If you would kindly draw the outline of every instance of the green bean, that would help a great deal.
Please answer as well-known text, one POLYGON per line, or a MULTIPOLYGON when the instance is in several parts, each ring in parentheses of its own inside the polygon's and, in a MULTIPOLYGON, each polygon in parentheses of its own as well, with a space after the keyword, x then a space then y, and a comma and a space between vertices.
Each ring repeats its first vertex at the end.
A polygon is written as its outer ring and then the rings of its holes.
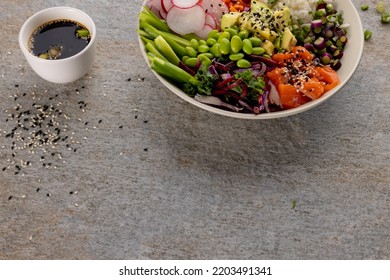
POLYGON ((222 39, 221 37, 220 44, 220 50, 222 54, 226 55, 230 53, 231 49, 231 45, 230 40, 224 37, 222 39))
POLYGON ((244 56, 244 53, 237 53, 233 54, 230 54, 229 59, 233 61, 237 61, 243 58, 244 58, 245 54, 244 56))
POLYGON ((241 59, 237 61, 237 66, 240 68, 247 68, 251 67, 251 63, 247 60, 245 59, 241 59))
POLYGON ((249 39, 253 47, 258 47, 260 46, 262 42, 260 38, 256 37, 250 37, 249 39))
POLYGON ((184 61, 184 64, 190 67, 194 67, 196 66, 198 62, 198 58, 196 57, 192 58, 189 58, 184 61))
POLYGON ((189 57, 196 57, 197 55, 197 51, 193 48, 189 46, 187 47, 185 47, 187 54, 189 57))
POLYGON ((242 51, 243 49, 244 53, 248 54, 248 55, 252 54, 253 50, 253 47, 251 41, 248 39, 244 39, 243 42, 242 51))
POLYGON ((253 54, 257 55, 261 55, 265 53, 265 49, 261 47, 254 47, 253 50, 253 54))
POLYGON ((231 52, 236 53, 240 52, 243 46, 243 44, 242 40, 238 35, 234 35, 231 40, 231 52))
POLYGON ((193 38, 193 39, 190 40, 190 42, 189 46, 196 50, 197 48, 198 50, 199 45, 199 41, 193 38))
POLYGON ((198 51, 201 53, 204 53, 209 52, 210 47, 207 45, 201 45, 198 47, 198 51))
POLYGON ((220 48, 220 43, 217 42, 217 43, 213 45, 210 49, 210 51, 213 55, 213 56, 218 58, 222 56, 222 54, 220 48))

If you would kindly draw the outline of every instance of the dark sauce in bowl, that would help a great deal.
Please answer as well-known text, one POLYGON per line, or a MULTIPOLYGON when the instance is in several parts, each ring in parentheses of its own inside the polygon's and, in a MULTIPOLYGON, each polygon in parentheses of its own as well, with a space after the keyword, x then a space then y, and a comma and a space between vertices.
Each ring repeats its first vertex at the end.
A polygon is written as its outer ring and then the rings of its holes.
POLYGON ((69 20, 56 20, 44 24, 36 29, 31 36, 29 43, 29 49, 32 54, 43 59, 64 59, 75 55, 83 50, 89 44, 91 35, 86 27, 77 22, 69 20))

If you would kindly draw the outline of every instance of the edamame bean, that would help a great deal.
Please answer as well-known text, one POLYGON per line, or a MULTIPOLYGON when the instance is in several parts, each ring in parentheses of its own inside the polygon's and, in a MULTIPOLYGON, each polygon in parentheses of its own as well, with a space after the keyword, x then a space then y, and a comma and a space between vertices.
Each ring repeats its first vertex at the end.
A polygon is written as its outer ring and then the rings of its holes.
POLYGON ((223 32, 221 32, 218 40, 219 42, 224 38, 228 39, 229 41, 231 37, 229 32, 225 31, 223 32))
POLYGON ((219 58, 220 56, 221 58, 222 54, 220 50, 220 43, 217 42, 217 43, 213 45, 210 49, 210 51, 214 56, 215 57, 219 58))
POLYGON ((184 64, 189 67, 194 67, 196 66, 198 62, 198 58, 196 57, 192 57, 194 58, 189 58, 184 61, 184 64))
POLYGON ((234 35, 231 40, 231 52, 236 53, 240 52, 243 46, 243 44, 242 40, 238 35, 234 35))
POLYGON ((205 53, 209 52, 210 47, 207 45, 201 45, 198 47, 198 51, 201 53, 205 53))
POLYGON ((189 46, 196 50, 197 48, 198 50, 199 44, 198 40, 197 40, 193 38, 193 39, 190 40, 190 42, 189 46))
POLYGON ((198 57, 201 60, 202 64, 202 65, 209 66, 213 63, 211 61, 206 55, 202 54, 199 54, 198 57))
POLYGON ((226 31, 224 32, 228 32, 229 33, 231 38, 236 35, 238 34, 237 30, 236 30, 232 28, 228 28, 224 30, 226 31))
POLYGON ((260 46, 262 42, 260 38, 256 37, 250 37, 249 40, 250 40, 253 47, 258 47, 260 46))
POLYGON ((209 59, 213 59, 214 57, 212 53, 206 52, 207 53, 202 53, 202 55, 203 55, 209 58, 209 59))
POLYGON ((229 59, 233 61, 237 61, 243 58, 244 58, 244 53, 234 53, 236 54, 231 54, 229 57, 229 59))
POLYGON ((243 39, 247 39, 249 36, 249 32, 247 30, 243 30, 239 32, 238 35, 243 41, 243 39))
POLYGON ((255 47, 254 46, 253 51, 252 53, 256 55, 261 55, 265 53, 265 49, 261 47, 255 47))
POLYGON ((217 44, 217 40, 214 38, 208 38, 206 41, 207 45, 211 47, 211 46, 215 45, 216 42, 217 44))
POLYGON ((220 35, 220 34, 219 30, 215 29, 209 32, 207 37, 208 39, 212 38, 216 40, 218 40, 218 39, 220 35))
POLYGON ((224 37, 220 40, 220 50, 222 54, 226 55, 230 53, 231 49, 231 45, 230 40, 224 37))
POLYGON ((191 57, 188 56, 186 55, 184 56, 183 56, 181 60, 184 62, 191 57))
POLYGON ((243 52, 249 55, 253 53, 253 47, 251 41, 249 39, 244 39, 243 42, 242 50, 245 51, 243 52))
POLYGON ((247 68, 251 67, 251 63, 247 60, 245 59, 241 59, 237 61, 237 66, 240 68, 247 68))
POLYGON ((207 42, 205 40, 201 39, 200 41, 199 39, 199 45, 207 45, 207 42))
POLYGON ((190 57, 196 57, 197 55, 197 51, 193 48, 189 46, 188 46, 186 47, 185 47, 187 55, 190 57))

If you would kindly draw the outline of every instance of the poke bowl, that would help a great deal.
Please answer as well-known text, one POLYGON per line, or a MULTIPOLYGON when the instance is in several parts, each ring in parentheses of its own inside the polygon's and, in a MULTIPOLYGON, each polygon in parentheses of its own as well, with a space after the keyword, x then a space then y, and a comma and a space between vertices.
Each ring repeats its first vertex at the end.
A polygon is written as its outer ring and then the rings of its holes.
POLYGON ((351 0, 281 0, 277 1, 261 0, 145 0, 139 14, 138 42, 144 59, 160 82, 167 88, 182 99, 204 110, 224 116, 245 119, 272 119, 290 116, 307 111, 323 103, 342 89, 352 77, 360 62, 363 53, 364 35, 362 24, 358 13, 351 0))

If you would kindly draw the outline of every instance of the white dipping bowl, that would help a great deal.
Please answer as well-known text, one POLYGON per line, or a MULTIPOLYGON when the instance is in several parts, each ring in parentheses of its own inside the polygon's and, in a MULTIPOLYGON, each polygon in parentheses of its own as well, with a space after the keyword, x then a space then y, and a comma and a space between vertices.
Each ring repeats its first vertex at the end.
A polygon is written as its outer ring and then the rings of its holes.
MULTIPOLYGON (((268 119, 272 119, 290 116, 307 111, 321 104, 334 95, 344 87, 353 75, 359 64, 363 53, 364 41, 364 33, 362 23, 357 10, 351 0, 333 0, 333 4, 337 10, 342 12, 344 16, 344 22, 349 24, 349 30, 347 35, 348 39, 348 43, 345 49, 343 58, 341 59, 342 65, 341 69, 337 71, 340 81, 339 85, 326 93, 318 99, 309 102, 293 109, 288 109, 281 111, 257 114, 241 113, 232 112, 201 103, 188 95, 175 85, 157 73, 153 71, 157 78, 171 91, 181 98, 194 105, 207 111, 221 115, 235 118, 259 120, 268 119)), ((144 45, 140 37, 138 37, 141 50, 145 60, 149 64, 144 45)), ((146 1, 142 4, 145 5, 146 1)))
POLYGON ((52 7, 38 12, 29 18, 23 25, 19 33, 19 45, 26 59, 33 70, 41 77, 49 82, 58 83, 68 83, 76 81, 85 75, 90 69, 94 61, 96 52, 96 27, 92 19, 84 12, 74 8, 61 6, 59 7, 52 7), (28 46, 32 34, 37 28, 46 23, 56 20, 63 20, 63 19, 75 21, 85 26, 90 31, 91 37, 89 44, 80 52, 70 57, 62 59, 54 60, 41 59, 31 53, 28 46))

